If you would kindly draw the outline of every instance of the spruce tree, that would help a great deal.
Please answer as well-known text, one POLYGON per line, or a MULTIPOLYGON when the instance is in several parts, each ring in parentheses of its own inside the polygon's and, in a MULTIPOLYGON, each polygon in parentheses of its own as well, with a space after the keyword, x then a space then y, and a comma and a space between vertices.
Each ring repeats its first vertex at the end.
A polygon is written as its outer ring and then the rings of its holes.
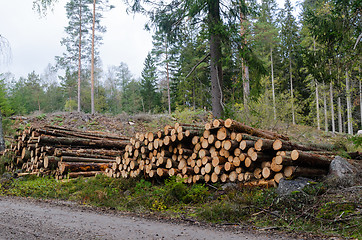
POLYGON ((140 93, 142 97, 143 101, 143 111, 148 112, 152 111, 160 102, 159 99, 159 94, 157 91, 157 76, 155 63, 150 53, 148 53, 144 63, 144 67, 142 73, 141 81, 140 85, 141 85, 140 93))

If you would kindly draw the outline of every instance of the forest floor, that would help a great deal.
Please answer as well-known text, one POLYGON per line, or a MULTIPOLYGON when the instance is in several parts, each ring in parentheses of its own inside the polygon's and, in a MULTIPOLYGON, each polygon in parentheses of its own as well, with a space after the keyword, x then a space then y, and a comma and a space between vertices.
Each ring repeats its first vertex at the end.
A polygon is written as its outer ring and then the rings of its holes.
MULTIPOLYGON (((62 183, 50 179, 45 185, 42 179, 18 180, 0 183, 0 195, 7 195, 48 199, 46 203, 32 199, 0 197, 0 214, 10 216, 0 223, 1 226, 7 226, 9 230, 0 230, 0 238, 15 239, 10 233, 27 234, 38 222, 46 232, 34 235, 34 239, 51 238, 70 238, 77 232, 81 238, 96 239, 100 238, 121 239, 204 239, 208 238, 233 239, 290 239, 362 239, 362 225, 360 221, 362 210, 362 179, 358 179, 355 186, 348 188, 340 188, 326 189, 323 184, 318 184, 310 191, 308 196, 295 195, 288 199, 279 199, 273 189, 259 190, 229 190, 220 185, 209 187, 207 195, 203 196, 202 187, 189 190, 195 196, 201 196, 203 201, 195 204, 171 203, 172 201, 161 203, 162 198, 180 185, 172 183, 165 187, 159 186, 149 186, 147 182, 135 183, 125 183, 115 179, 111 180, 106 179, 84 180, 62 183), (91 220, 80 227, 77 222, 84 221, 83 217, 91 219, 108 218, 113 220, 96 227, 91 220), (82 204, 61 204, 55 199, 66 199, 81 203, 87 201, 87 206, 100 206, 103 208, 86 207, 82 204), (25 223, 16 228, 11 222, 12 217, 16 220, 20 215, 25 223), (103 202, 103 192, 107 192, 111 195, 117 192, 116 199, 110 198, 103 202), (59 225, 58 215, 64 211, 68 218, 60 218, 65 224, 59 225), (30 210, 29 214, 18 212, 17 206, 21 206, 30 210), (67 227, 71 230, 55 236, 67 227), (56 189, 56 193, 49 193, 47 188, 56 189), (93 188, 85 189, 91 182, 93 188), (52 230, 47 225, 58 226, 52 230), (30 226, 22 231, 19 229, 25 226, 30 226), (125 211, 134 213, 125 216, 125 211), (254 229, 263 229, 262 233, 254 229), (119 223, 124 221, 126 226, 119 223), (109 189, 104 187, 113 185, 109 189), (29 207, 25 207, 29 200, 29 207), (152 220, 145 220, 146 216, 152 220), (35 220, 36 224, 30 223, 35 220)), ((54 125, 83 130, 103 131, 133 137, 136 132, 156 131, 168 124, 172 125, 176 122, 189 123, 204 125, 211 117, 206 113, 176 113, 171 116, 142 114, 132 116, 124 114, 115 116, 109 115, 59 112, 51 114, 34 114, 27 116, 13 117, 13 121, 5 129, 9 140, 16 129, 22 129, 28 126, 39 127, 46 125, 54 125)), ((293 126, 282 124, 275 124, 266 128, 289 136, 292 140, 301 143, 322 143, 342 149, 340 153, 357 150, 346 135, 320 131, 304 126, 293 126)), ((362 160, 348 160, 361 171, 362 169, 362 160)))

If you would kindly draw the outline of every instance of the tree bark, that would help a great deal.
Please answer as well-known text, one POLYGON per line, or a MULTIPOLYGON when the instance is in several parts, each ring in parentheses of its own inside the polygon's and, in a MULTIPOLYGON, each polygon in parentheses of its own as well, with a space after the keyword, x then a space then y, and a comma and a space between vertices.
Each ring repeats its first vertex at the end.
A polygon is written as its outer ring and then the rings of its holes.
POLYGON ((222 98, 223 76, 221 61, 221 55, 222 57, 221 48, 221 40, 220 34, 218 29, 221 24, 220 11, 219 5, 221 1, 217 0, 208 0, 208 12, 209 22, 210 44, 210 64, 211 84, 212 106, 212 112, 214 117, 218 118, 222 117, 223 113, 222 98))
POLYGON ((289 65, 290 81, 291 98, 292 110, 292 122, 295 126, 296 123, 295 118, 294 101, 293 85, 292 68, 291 56, 291 52, 289 52, 289 65))
POLYGON ((334 134, 336 130, 335 127, 334 111, 333 96, 333 86, 331 81, 330 86, 330 101, 331 113, 332 127, 332 131, 334 134))
POLYGON ((343 133, 343 128, 342 124, 343 126, 342 120, 341 105, 341 99, 342 98, 338 97, 338 121, 339 133, 343 133))
POLYGON ((320 121, 319 106, 319 99, 318 86, 318 82, 316 81, 315 83, 316 87, 315 91, 316 97, 316 109, 317 125, 317 129, 320 130, 320 121))
POLYGON ((82 33, 82 7, 81 0, 79 2, 79 44, 78 49, 79 47, 78 64, 78 86, 77 101, 78 105, 77 110, 79 113, 81 110, 81 93, 80 95, 81 87, 81 49, 82 43, 81 45, 82 33))
POLYGON ((323 98, 324 108, 324 112, 325 132, 328 132, 328 120, 327 105, 326 89, 326 86, 324 82, 323 83, 323 98))
POLYGON ((5 149, 5 143, 3 131, 2 118, 2 113, 0 109, 0 151, 4 151, 5 149))
POLYGON ((91 58, 91 114, 93 114, 95 113, 95 109, 94 92, 94 55, 94 51, 95 45, 94 47, 95 31, 95 12, 96 0, 93 0, 93 16, 92 33, 92 37, 91 58))
POLYGON ((347 100, 346 98, 347 104, 347 123, 348 129, 347 127, 348 133, 349 134, 353 134, 352 119, 352 113, 351 100, 350 83, 348 74, 348 70, 346 68, 346 92, 347 100))
POLYGON ((275 92, 274 75, 273 57, 273 50, 271 47, 270 51, 271 55, 271 76, 272 86, 272 90, 273 106, 274 120, 276 120, 276 107, 275 92))

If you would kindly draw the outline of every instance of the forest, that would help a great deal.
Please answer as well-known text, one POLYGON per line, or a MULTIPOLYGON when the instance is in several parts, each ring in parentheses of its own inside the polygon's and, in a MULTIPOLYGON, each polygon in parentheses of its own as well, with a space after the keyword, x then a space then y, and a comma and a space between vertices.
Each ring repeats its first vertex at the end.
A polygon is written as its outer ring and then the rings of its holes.
MULTIPOLYGON (((209 111, 215 117, 228 117, 259 126, 279 122, 308 125, 322 130, 352 134, 358 130, 362 124, 361 47, 362 26, 361 17, 361 0, 304 0, 296 5, 289 0, 285 0, 283 8, 279 8, 275 0, 197 0, 147 1, 137 0, 125 1, 129 13, 146 15, 149 20, 145 27, 153 32, 153 45, 144 61, 144 66, 140 78, 135 78, 125 62, 106 68, 102 67, 99 50, 107 26, 102 25, 102 14, 114 8, 107 0, 68 0, 65 5, 68 21, 63 38, 59 40, 66 50, 61 56, 55 56, 56 65, 49 65, 43 73, 30 72, 27 76, 16 79, 11 72, 0 73, 0 106, 3 116, 30 114, 34 112, 79 111, 89 113, 105 113, 109 114, 164 113, 169 114, 175 111, 209 111)), ((33 2, 40 12, 49 10, 52 4, 61 4, 53 0, 38 0, 33 2)), ((6 36, 0 35, 0 54, 4 53, 7 46, 6 36)))

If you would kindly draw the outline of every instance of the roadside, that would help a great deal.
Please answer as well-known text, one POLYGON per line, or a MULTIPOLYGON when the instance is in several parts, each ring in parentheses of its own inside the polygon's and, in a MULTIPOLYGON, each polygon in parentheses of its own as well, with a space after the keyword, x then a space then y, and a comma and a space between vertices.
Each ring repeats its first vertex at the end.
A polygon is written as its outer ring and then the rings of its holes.
POLYGON ((219 226, 196 223, 188 223, 185 221, 167 221, 155 218, 151 219, 121 212, 79 205, 72 202, 56 200, 47 201, 25 198, 0 196, 0 238, 3 239, 189 239, 247 239, 251 240, 262 239, 298 239, 291 236, 284 236, 274 232, 259 232, 249 229, 244 229, 239 226, 219 226))

